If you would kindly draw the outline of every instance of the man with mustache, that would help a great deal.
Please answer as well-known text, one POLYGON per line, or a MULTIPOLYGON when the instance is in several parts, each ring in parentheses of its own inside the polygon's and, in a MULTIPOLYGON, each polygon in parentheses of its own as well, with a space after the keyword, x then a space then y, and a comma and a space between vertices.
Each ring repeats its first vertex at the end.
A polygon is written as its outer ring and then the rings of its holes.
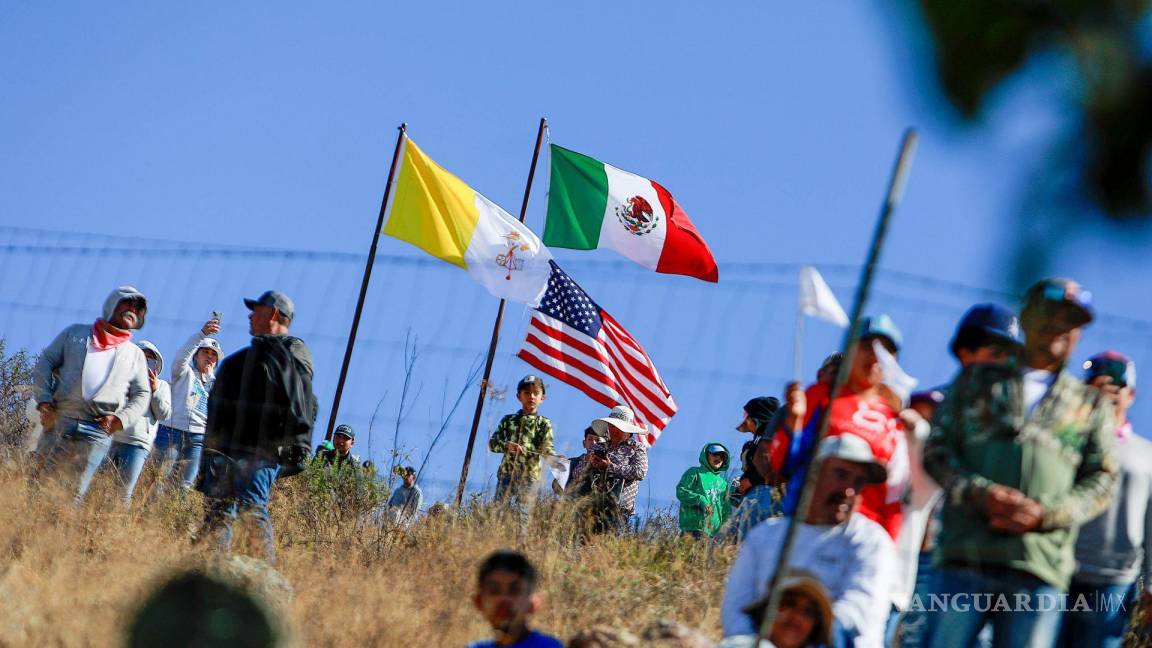
MULTIPOLYGON (((808 511, 799 521, 789 567, 807 570, 818 578, 831 595, 835 620, 833 634, 859 648, 880 647, 890 603, 889 591, 895 568, 895 548, 885 529, 867 517, 854 513, 860 499, 859 493, 867 485, 884 483, 888 472, 875 458, 868 442, 852 433, 823 438, 818 446, 812 468, 817 474, 808 511)), ((769 519, 753 528, 747 535, 728 576, 721 613, 724 636, 755 634, 758 630, 744 611, 745 607, 763 597, 774 574, 789 519, 782 517, 769 519)))
POLYGON ((1079 527, 1105 509, 1111 500, 1118 467, 1112 452, 1114 427, 1111 402, 1101 392, 1076 378, 1065 368, 1084 326, 1094 319, 1090 295, 1072 280, 1049 278, 1036 283, 1025 293, 1020 319, 1025 338, 1020 362, 974 364, 963 369, 936 413, 923 455, 924 470, 940 485, 945 497, 935 561, 939 568, 935 592, 958 602, 977 594, 991 599, 993 606, 947 605, 939 612, 931 646, 970 646, 986 619, 992 623, 995 645, 1052 646, 1060 623, 1060 606, 1047 604, 1066 592, 1075 567, 1074 547, 1079 527))
POLYGON ((151 395, 145 357, 140 348, 131 342, 132 332, 144 326, 147 304, 143 294, 132 286, 122 286, 113 291, 105 301, 102 316, 92 324, 74 324, 67 327, 42 351, 34 369, 35 396, 45 432, 38 449, 45 469, 58 472, 73 482, 77 502, 81 500, 112 442, 112 435, 135 424, 149 407, 151 395))

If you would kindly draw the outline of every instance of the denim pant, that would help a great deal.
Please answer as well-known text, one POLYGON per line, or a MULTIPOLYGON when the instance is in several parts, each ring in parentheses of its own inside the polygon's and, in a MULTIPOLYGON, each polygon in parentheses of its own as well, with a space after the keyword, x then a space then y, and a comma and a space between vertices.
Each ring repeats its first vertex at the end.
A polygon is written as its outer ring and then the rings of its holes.
POLYGON ((1120 648, 1132 613, 1137 603, 1137 583, 1109 585, 1092 585, 1073 581, 1068 594, 1068 610, 1063 617, 1059 644, 1060 648, 1078 648, 1084 646, 1107 648, 1120 648))
POLYGON ((203 463, 205 472, 199 488, 205 495, 205 517, 198 537, 202 540, 213 539, 219 549, 226 552, 231 550, 233 533, 231 527, 241 513, 255 524, 260 534, 261 549, 265 560, 272 564, 275 560, 274 534, 268 508, 273 485, 280 471, 280 466, 276 460, 261 456, 235 452, 232 458, 217 452, 212 452, 203 463))
POLYGON ((74 497, 77 504, 82 502, 90 486, 94 476, 107 455, 111 444, 111 436, 93 421, 85 421, 60 417, 57 421, 53 431, 46 434, 40 446, 44 472, 57 474, 67 483, 73 483, 75 487, 74 497))
POLYGON ((142 470, 151 449, 135 445, 113 441, 109 455, 109 460, 117 474, 119 484, 122 490, 122 500, 125 506, 130 506, 133 493, 142 470))
POLYGON ((941 611, 933 612, 935 619, 931 646, 935 648, 951 648, 959 646, 972 646, 986 620, 991 622, 993 633, 992 647, 997 648, 1051 648, 1056 640, 1061 619, 1061 591, 1030 574, 1006 569, 981 571, 948 565, 937 572, 936 594, 947 595, 947 603, 941 611), (997 610, 999 601, 1005 601, 1009 611, 997 610))
POLYGON ((161 424, 158 429, 156 443, 156 458, 161 462, 157 477, 161 480, 167 480, 178 465, 180 470, 180 484, 186 488, 191 488, 195 481, 200 467, 204 438, 204 434, 184 431, 161 424))

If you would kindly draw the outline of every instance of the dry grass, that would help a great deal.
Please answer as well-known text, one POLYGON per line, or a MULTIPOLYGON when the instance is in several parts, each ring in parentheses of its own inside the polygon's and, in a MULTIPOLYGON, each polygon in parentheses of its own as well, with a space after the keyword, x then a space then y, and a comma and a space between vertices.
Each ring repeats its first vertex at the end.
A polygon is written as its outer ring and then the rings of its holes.
MULTIPOLYGON (((670 618, 718 637, 720 601, 730 550, 709 551, 707 545, 681 540, 665 527, 622 538, 600 537, 587 544, 575 543, 565 508, 540 507, 526 525, 477 503, 462 512, 425 520, 408 532, 363 524, 361 515, 332 506, 330 499, 309 488, 305 476, 279 481, 272 501, 279 550, 279 569, 295 591, 281 609, 294 644, 312 646, 459 646, 489 634, 470 602, 478 562, 491 550, 508 547, 523 550, 539 567, 545 604, 534 625, 562 637, 598 623, 636 631, 658 618, 670 618)), ((31 493, 22 469, 11 466, 0 469, 0 485, 9 502, 0 514, 0 646, 120 646, 138 605, 157 585, 178 571, 204 562, 206 553, 189 545, 189 530, 199 519, 200 496, 175 494, 146 504, 147 486, 138 491, 139 505, 130 513, 119 511, 106 484, 97 484, 88 503, 80 510, 31 493)))

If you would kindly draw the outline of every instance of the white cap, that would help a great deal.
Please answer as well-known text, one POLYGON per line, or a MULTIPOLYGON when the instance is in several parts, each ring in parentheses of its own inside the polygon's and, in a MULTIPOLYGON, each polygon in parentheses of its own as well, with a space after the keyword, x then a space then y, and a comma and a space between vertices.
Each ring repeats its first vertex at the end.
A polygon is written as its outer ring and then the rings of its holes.
POLYGON ((836 458, 867 465, 869 469, 869 478, 872 483, 884 483, 887 478, 887 471, 884 465, 877 461, 868 442, 855 434, 845 433, 822 439, 815 454, 817 459, 836 458))

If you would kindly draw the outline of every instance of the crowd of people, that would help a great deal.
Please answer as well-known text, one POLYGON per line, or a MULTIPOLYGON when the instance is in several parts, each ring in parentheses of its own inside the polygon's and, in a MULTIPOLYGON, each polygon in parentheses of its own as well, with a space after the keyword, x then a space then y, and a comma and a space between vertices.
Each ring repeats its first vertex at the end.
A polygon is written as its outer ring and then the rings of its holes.
MULTIPOLYGON (((737 546, 720 609, 725 646, 1118 646, 1135 613, 1152 626, 1152 558, 1144 549, 1152 533, 1152 443, 1134 434, 1127 413, 1135 397, 1135 366, 1124 354, 1109 350, 1092 355, 1080 376, 1068 364, 1084 329, 1095 317, 1089 294, 1071 279, 1044 279, 1027 290, 1018 315, 1000 305, 977 304, 964 315, 949 346, 959 368, 951 384, 906 395, 894 379, 904 341, 895 321, 883 314, 862 320, 854 349, 827 357, 812 385, 788 384, 782 394, 748 399, 736 431, 750 435, 735 456, 721 439, 707 442, 676 485, 679 528, 687 540, 737 546)), ((112 291, 96 323, 67 326, 42 352, 35 368, 35 401, 44 431, 37 448, 36 478, 65 481, 78 504, 102 469, 115 474, 127 507, 146 461, 154 461, 164 482, 204 493, 204 516, 197 540, 228 550, 236 517, 249 516, 260 531, 253 549, 271 563, 276 549, 267 505, 276 479, 303 471, 308 462, 374 477, 373 465, 352 453, 356 432, 346 424, 311 454, 317 403, 312 388, 313 359, 305 343, 289 332, 296 311, 289 297, 273 290, 246 300, 252 344, 226 357, 217 340, 219 316, 209 320, 179 348, 166 382, 163 356, 153 343, 132 339, 148 315, 145 295, 128 286, 112 291)), ((488 449, 503 456, 497 472, 495 501, 523 514, 539 498, 543 467, 563 462, 551 489, 577 512, 583 538, 632 530, 638 490, 649 469, 644 431, 627 405, 618 405, 585 427, 581 455, 568 459, 557 455, 554 424, 539 411, 548 391, 542 378, 529 374, 516 385, 520 410, 501 419, 489 438, 488 449)), ((481 567, 475 603, 498 635, 488 646, 552 646, 560 643, 529 628, 537 576, 527 557, 507 552, 492 555, 481 567)), ((386 502, 388 519, 410 525, 424 502, 414 467, 399 467, 402 483, 386 502)))

